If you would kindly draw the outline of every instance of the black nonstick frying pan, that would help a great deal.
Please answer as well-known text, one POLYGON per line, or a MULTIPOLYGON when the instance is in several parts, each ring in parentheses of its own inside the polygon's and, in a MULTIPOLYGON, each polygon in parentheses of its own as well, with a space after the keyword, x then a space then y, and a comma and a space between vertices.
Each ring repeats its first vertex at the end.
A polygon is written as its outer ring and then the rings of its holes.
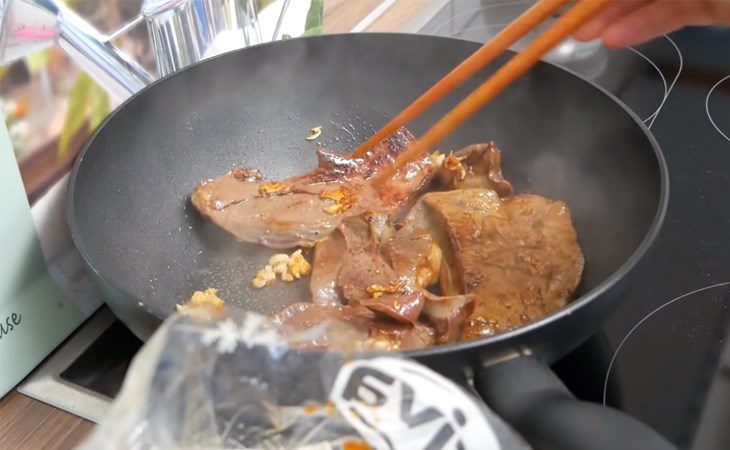
MULTIPOLYGON (((254 291, 249 282, 273 251, 239 242, 198 215, 190 205, 189 194, 197 184, 240 165, 258 168, 269 178, 278 179, 314 168, 316 147, 348 151, 479 47, 474 43, 446 38, 391 34, 351 34, 293 40, 246 49, 198 64, 153 84, 119 107, 88 142, 72 173, 67 214, 75 242, 113 312, 143 339, 193 291, 216 286, 230 305, 269 314, 307 293, 307 281, 254 291), (323 133, 315 143, 304 139, 311 127, 323 125, 323 133)), ((440 145, 444 152, 472 143, 494 140, 503 151, 504 173, 520 192, 531 192, 568 201, 587 263, 579 298, 562 310, 528 326, 489 338, 411 352, 411 356, 445 373, 472 371, 476 387, 495 411, 503 416, 537 448, 672 448, 658 434, 618 411, 575 400, 547 367, 595 332, 617 305, 631 273, 656 236, 667 206, 668 178, 662 154, 648 130, 623 104, 596 86, 558 67, 542 62, 440 145)), ((409 127, 417 136, 475 87, 494 69, 484 70, 409 127)))

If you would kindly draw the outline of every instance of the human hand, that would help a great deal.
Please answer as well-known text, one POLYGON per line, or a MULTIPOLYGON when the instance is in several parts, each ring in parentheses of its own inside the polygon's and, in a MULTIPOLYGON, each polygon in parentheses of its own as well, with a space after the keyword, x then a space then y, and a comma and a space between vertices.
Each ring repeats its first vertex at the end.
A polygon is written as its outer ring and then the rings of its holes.
POLYGON ((597 16, 591 20, 578 30, 575 35, 577 39, 585 41, 601 38, 608 47, 624 47, 638 44, 653 38, 690 25, 730 24, 730 0, 616 0, 597 16))

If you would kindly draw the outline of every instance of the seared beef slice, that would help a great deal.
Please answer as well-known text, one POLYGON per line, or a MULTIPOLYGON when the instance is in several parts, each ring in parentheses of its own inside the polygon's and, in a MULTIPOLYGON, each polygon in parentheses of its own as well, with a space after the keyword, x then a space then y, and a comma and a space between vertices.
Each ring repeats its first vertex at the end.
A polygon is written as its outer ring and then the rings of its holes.
POLYGON ((389 180, 374 186, 369 181, 385 167, 390 166, 398 155, 411 145, 415 139, 404 127, 381 142, 362 159, 319 152, 319 167, 311 172, 274 183, 265 183, 259 174, 247 169, 235 169, 196 188, 191 197, 191 201, 198 211, 241 241, 257 243, 273 248, 288 248, 313 245, 330 234, 346 219, 370 211, 374 212, 393 213, 403 206, 411 196, 429 183, 437 168, 432 159, 426 152, 399 169, 389 180))
POLYGON ((445 232, 441 246, 444 252, 444 264, 449 266, 450 279, 440 281, 459 286, 463 293, 474 294, 475 308, 465 322, 461 335, 463 340, 491 335, 524 325, 552 313, 565 305, 575 293, 582 273, 584 261, 571 220, 570 211, 564 202, 551 200, 535 195, 519 195, 501 200, 495 191, 484 189, 466 189, 453 191, 428 193, 421 200, 433 211, 432 222, 445 232))

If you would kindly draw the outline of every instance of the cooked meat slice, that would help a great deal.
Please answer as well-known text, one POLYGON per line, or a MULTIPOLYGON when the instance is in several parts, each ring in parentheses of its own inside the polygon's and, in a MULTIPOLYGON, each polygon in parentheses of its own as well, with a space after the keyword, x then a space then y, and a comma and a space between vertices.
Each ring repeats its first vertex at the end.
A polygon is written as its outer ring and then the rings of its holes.
POLYGON ((280 192, 262 193, 262 184, 238 180, 230 173, 202 185, 195 190, 191 199, 194 206, 204 215, 242 241, 258 243, 274 248, 280 249, 312 245, 329 234, 347 217, 376 207, 379 202, 376 193, 364 180, 355 178, 339 182, 304 184, 294 184, 282 183, 280 192), (354 203, 343 207, 335 200, 325 196, 338 194, 340 188, 354 199, 354 203))
POLYGON ((387 245, 390 241, 395 231, 392 225, 389 221, 389 217, 387 214, 370 212, 363 215, 363 219, 368 223, 370 229, 370 233, 374 240, 379 243, 381 247, 387 245))
POLYGON ((551 200, 535 195, 519 195, 502 200, 495 191, 482 189, 468 189, 445 192, 429 193, 422 198, 437 218, 449 241, 448 250, 444 249, 445 262, 454 268, 452 277, 465 293, 475 296, 475 309, 467 319, 461 338, 468 339, 491 335, 523 325, 545 316, 564 306, 574 293, 579 283, 584 261, 571 220, 570 211, 564 202, 551 200))
POLYGON ((424 307, 425 301, 425 297, 423 292, 418 291, 405 294, 394 293, 381 295, 376 298, 368 298, 357 301, 356 303, 374 312, 381 314, 398 322, 415 325, 424 307))
POLYGON ((338 278, 338 284, 342 291, 344 299, 349 301, 365 298, 369 296, 368 289, 373 286, 381 286, 386 287, 397 284, 398 280, 398 275, 390 266, 374 245, 369 245, 359 251, 350 252, 344 262, 338 278))
MULTIPOLYGON (((397 131, 383 140, 378 146, 367 152, 365 159, 353 158, 347 155, 337 155, 328 153, 322 150, 318 152, 319 168, 314 172, 318 172, 317 180, 327 182, 356 177, 368 180, 376 176, 383 168, 391 166, 399 155, 415 142, 415 138, 406 128, 402 127, 397 131)), ((426 186, 435 174, 437 168, 430 155, 424 151, 419 157, 412 160, 399 169, 390 179, 375 187, 380 200, 387 207, 379 210, 389 211, 402 205, 410 196, 426 186)))
POLYGON ((428 207, 420 201, 399 225, 399 229, 395 232, 383 250, 408 291, 423 289, 437 282, 442 268, 442 253, 440 248, 433 236, 433 228, 428 207))
POLYGON ((313 265, 310 283, 310 288, 312 295, 313 303, 325 305, 342 305, 342 299, 341 290, 337 284, 337 282, 347 250, 344 238, 340 231, 336 230, 326 239, 316 245, 314 252, 313 265))
POLYGON ((460 337, 464 322, 474 312, 474 295, 460 295, 441 297, 429 293, 427 295, 423 310, 423 315, 432 325, 436 333, 436 344, 443 344, 457 341, 460 337))
POLYGON ((342 178, 357 176, 368 179, 374 176, 382 169, 392 164, 399 155, 414 142, 416 138, 405 128, 403 127, 382 141, 375 147, 367 153, 366 158, 354 158, 347 154, 334 154, 321 149, 317 152, 318 162, 318 168, 314 171, 301 177, 313 177, 318 181, 335 181, 342 178))
POLYGON ((209 181, 196 188, 191 197, 193 205, 204 215, 242 241, 258 243, 274 248, 287 248, 312 245, 332 232, 346 218, 359 215, 367 211, 392 212, 406 203, 409 197, 427 184, 435 172, 431 157, 425 153, 422 157, 400 169, 388 182, 372 187, 368 180, 377 174, 381 168, 389 164, 415 140, 407 130, 402 129, 384 140, 363 159, 319 153, 320 166, 310 173, 273 183, 263 183, 258 174, 246 169, 236 169, 214 180, 209 181))
POLYGON ((398 351, 424 348, 432 346, 435 342, 435 334, 433 329, 427 325, 418 323, 414 326, 382 321, 375 321, 372 325, 369 331, 369 339, 366 340, 365 347, 372 350, 381 350, 398 351))
POLYGON ((433 159, 425 151, 421 157, 410 162, 399 168, 391 178, 374 187, 378 194, 380 201, 387 207, 378 209, 372 209, 373 212, 386 212, 392 214, 397 214, 398 210, 407 206, 409 201, 415 193, 419 192, 428 186, 436 172, 437 168, 434 164, 433 159))
POLYGON ((429 347, 434 341, 434 331, 429 327, 422 324, 410 325, 379 318, 371 311, 363 307, 344 306, 338 307, 319 305, 308 303, 298 303, 290 306, 273 316, 272 321, 290 335, 298 333, 304 335, 295 337, 302 347, 315 349, 342 348, 353 342, 362 343, 362 350, 402 350, 429 347), (352 342, 342 342, 348 339, 352 342))
POLYGON ((372 244, 378 244, 378 242, 373 234, 372 234, 370 225, 365 217, 353 217, 344 222, 339 228, 339 229, 342 234, 346 246, 350 251, 357 250, 372 244))
POLYGON ((513 189, 510 183, 503 178, 501 170, 501 152, 492 141, 487 144, 475 144, 468 146, 452 155, 461 167, 455 167, 445 164, 437 173, 437 178, 441 186, 447 190, 479 188, 495 190, 501 197, 507 197, 513 194, 513 189))
POLYGON ((375 286, 388 287, 398 283, 398 274, 389 264, 380 250, 380 245, 371 234, 369 225, 363 218, 353 218, 341 225, 340 230, 342 232, 347 249, 347 253, 343 257, 342 266, 337 281, 345 300, 349 301, 363 299, 371 296, 367 289, 375 286))
POLYGON ((347 303, 347 300, 357 300, 371 296, 368 288, 374 285, 388 287, 399 279, 380 250, 380 240, 388 242, 392 227, 387 222, 387 216, 369 213, 359 217, 354 217, 345 221, 328 238, 316 245, 310 286, 314 303, 321 304, 341 305, 347 303))
POLYGON ((425 296, 426 301, 423 306, 422 315, 434 328, 436 344, 458 341, 465 319, 474 311, 474 298, 469 295, 458 295, 463 289, 451 275, 451 266, 443 261, 443 253, 439 244, 449 246, 444 230, 438 228, 436 219, 431 210, 424 202, 419 202, 405 218, 385 249, 385 253, 408 291, 414 291, 425 296), (449 294, 444 297, 429 293, 427 288, 441 280, 441 291, 449 294))

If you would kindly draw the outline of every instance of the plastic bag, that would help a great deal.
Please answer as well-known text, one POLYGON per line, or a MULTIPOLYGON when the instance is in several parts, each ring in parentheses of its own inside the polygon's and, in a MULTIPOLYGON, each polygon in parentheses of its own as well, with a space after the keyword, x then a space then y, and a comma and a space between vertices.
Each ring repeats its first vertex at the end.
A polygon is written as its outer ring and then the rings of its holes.
POLYGON ((377 354, 350 356, 338 352, 304 351, 290 346, 291 336, 275 327, 265 317, 252 313, 241 313, 236 317, 211 320, 176 315, 167 320, 136 356, 128 372, 122 389, 107 416, 81 448, 85 450, 126 449, 346 449, 521 449, 529 447, 479 401, 449 380, 425 367, 398 354, 377 354))

